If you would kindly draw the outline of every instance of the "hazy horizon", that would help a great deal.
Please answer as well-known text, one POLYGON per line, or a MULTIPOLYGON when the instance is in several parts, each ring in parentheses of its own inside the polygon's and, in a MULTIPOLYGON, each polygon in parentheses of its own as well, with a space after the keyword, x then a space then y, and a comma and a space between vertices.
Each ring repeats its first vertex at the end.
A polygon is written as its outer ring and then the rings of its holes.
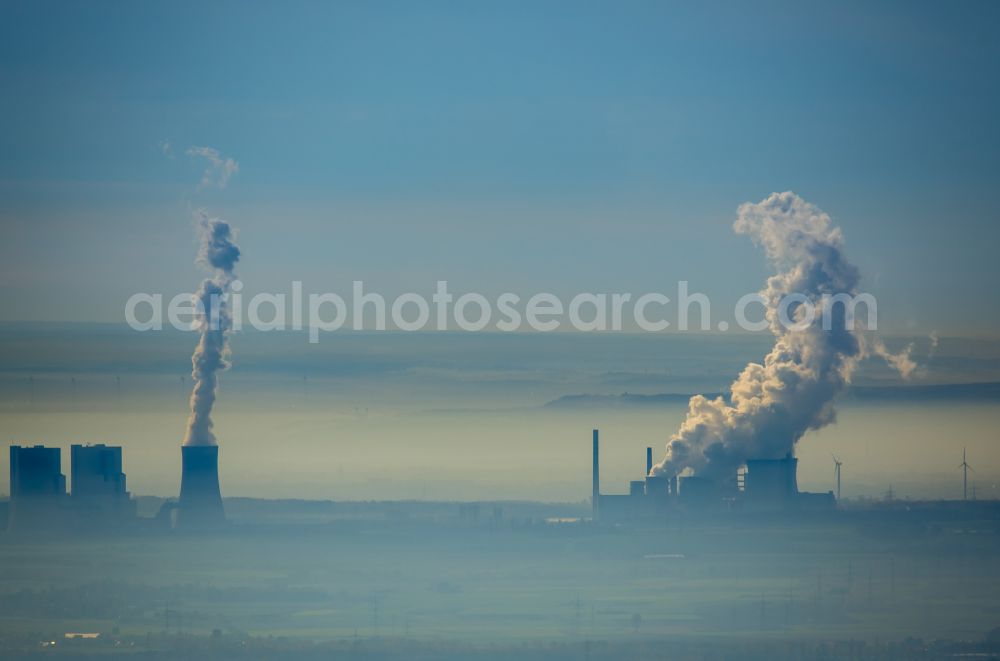
MULTIPOLYGON (((585 394, 610 396, 723 392, 746 361, 760 360, 772 341, 767 335, 645 334, 333 333, 311 346, 302 333, 248 331, 234 336, 234 366, 223 377, 214 419, 222 453, 221 478, 225 496, 368 500, 422 499, 582 501, 589 497, 590 430, 601 428, 603 491, 624 493, 628 480, 641 479, 646 445, 657 455, 684 417, 685 401, 634 405, 612 401, 567 408, 550 405, 562 397, 585 394)), ((66 473, 70 443, 122 444, 130 489, 137 494, 177 496, 179 460, 190 392, 190 356, 197 334, 174 331, 144 333, 100 326, 47 328, 40 336, 31 324, 3 327, 0 422, 8 442, 63 446, 66 473)), ((881 498, 890 485, 898 498, 961 498, 961 447, 967 446, 979 498, 999 498, 1000 458, 991 430, 1000 427, 1000 408, 995 393, 917 394, 921 385, 1000 383, 1000 342, 941 338, 931 357, 927 343, 914 350, 919 372, 906 382, 875 359, 865 363, 854 385, 894 392, 890 398, 842 398, 837 423, 805 437, 798 445, 800 488, 823 492, 833 488, 832 451, 844 462, 844 496, 881 498)))

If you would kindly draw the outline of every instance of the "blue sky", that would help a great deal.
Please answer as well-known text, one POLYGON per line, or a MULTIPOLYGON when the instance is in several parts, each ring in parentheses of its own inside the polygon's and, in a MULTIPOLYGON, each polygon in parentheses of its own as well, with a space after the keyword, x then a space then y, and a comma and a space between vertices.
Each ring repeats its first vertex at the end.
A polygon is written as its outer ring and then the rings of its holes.
POLYGON ((672 291, 681 278, 722 306, 761 286, 768 272, 761 252, 730 230, 737 204, 789 188, 829 212, 844 229, 850 254, 879 300, 880 324, 891 332, 996 335, 1000 210, 995 193, 1000 177, 1000 47, 996 39, 1000 9, 995 3, 691 3, 312 3, 7 3, 0 24, 0 297, 0 320, 120 321, 126 296, 137 290, 175 292, 195 287, 191 207, 206 207, 241 228, 241 274, 249 290, 284 291, 293 278, 316 290, 348 291, 351 279, 364 279, 388 294, 432 290, 435 279, 448 279, 458 291, 672 291), (192 145, 211 146, 240 163, 226 190, 195 191, 204 164, 183 152, 192 145))

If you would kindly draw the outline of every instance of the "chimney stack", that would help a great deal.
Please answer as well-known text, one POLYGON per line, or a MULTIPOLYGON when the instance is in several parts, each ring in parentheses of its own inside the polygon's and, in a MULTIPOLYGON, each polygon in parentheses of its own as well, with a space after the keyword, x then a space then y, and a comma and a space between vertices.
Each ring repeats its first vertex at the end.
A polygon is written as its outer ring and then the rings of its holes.
POLYGON ((597 429, 593 429, 593 448, 592 471, 592 502, 593 518, 596 519, 598 515, 599 503, 600 496, 599 489, 599 433, 597 429))

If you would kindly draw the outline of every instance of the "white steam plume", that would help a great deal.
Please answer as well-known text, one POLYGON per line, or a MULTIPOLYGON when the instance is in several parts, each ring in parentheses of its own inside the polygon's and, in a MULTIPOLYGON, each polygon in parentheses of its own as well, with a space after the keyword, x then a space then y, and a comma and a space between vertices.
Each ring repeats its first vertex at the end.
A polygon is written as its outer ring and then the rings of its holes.
POLYGON ((914 343, 909 343, 903 350, 898 353, 894 354, 888 350, 881 338, 875 335, 871 342, 871 352, 885 359, 888 364, 898 371, 904 379, 909 379, 917 369, 917 364, 913 359, 911 355, 915 347, 914 343))
MULTIPOLYGON (((740 205, 734 229, 764 247, 777 272, 761 293, 766 300, 766 317, 776 342, 762 364, 749 363, 732 384, 730 402, 721 397, 711 400, 699 394, 691 398, 686 419, 667 444, 665 458, 651 470, 653 474, 676 475, 686 469, 713 479, 725 479, 749 458, 779 458, 792 451, 796 442, 809 430, 818 429, 835 421, 834 398, 845 389, 858 362, 869 353, 863 334, 848 321, 848 307, 841 303, 829 306, 829 331, 823 325, 824 296, 858 294, 859 271, 843 255, 843 236, 827 214, 790 192, 774 193, 759 203, 740 205), (786 315, 794 324, 780 323, 779 303, 789 294, 803 295, 815 313, 810 321, 806 304, 791 304, 786 315)), ((877 338, 874 350, 903 371, 912 371, 908 354, 892 355, 877 338)))
MULTIPOLYGON (((227 185, 229 180, 239 169, 239 163, 232 158, 222 156, 218 150, 207 146, 191 146, 186 153, 190 156, 199 156, 204 158, 208 161, 208 165, 197 188, 198 192, 213 186, 223 190, 227 185)), ((169 143, 166 143, 165 153, 169 148, 169 143)))
POLYGON ((940 339, 939 335, 936 331, 932 331, 929 336, 930 346, 926 359, 928 363, 933 359, 936 353, 939 343, 940 339))
POLYGON ((190 413, 184 445, 215 445, 216 441, 212 428, 211 412, 216 398, 219 372, 229 368, 228 358, 229 354, 228 338, 232 325, 232 316, 224 297, 235 277, 234 268, 240 256, 239 248, 233 243, 233 231, 227 222, 201 214, 198 228, 201 240, 198 263, 212 272, 212 276, 203 280, 196 295, 195 324, 201 336, 192 357, 192 377, 194 384, 190 400, 190 413))

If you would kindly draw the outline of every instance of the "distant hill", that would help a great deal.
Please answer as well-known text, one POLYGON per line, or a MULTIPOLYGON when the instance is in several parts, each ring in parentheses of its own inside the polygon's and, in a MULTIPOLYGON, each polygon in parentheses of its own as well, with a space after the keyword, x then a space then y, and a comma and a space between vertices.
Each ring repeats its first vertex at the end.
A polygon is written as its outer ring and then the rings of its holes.
MULTIPOLYGON (((546 403, 543 407, 550 408, 619 408, 657 406, 673 404, 687 404, 692 394, 671 393, 653 394, 640 394, 625 393, 617 395, 578 394, 564 396, 546 403)), ((723 393, 705 393, 706 398, 714 398, 724 394, 723 393)))
MULTIPOLYGON (((959 402, 1000 402, 1000 382, 970 383, 923 385, 857 386, 849 389, 845 399, 862 402, 929 402, 936 401, 959 402)), ((546 403, 543 407, 555 409, 654 407, 687 403, 694 393, 626 394, 578 394, 566 395, 546 403)), ((720 396, 728 397, 728 393, 701 393, 710 400, 720 396)))
POLYGON ((960 383, 952 384, 896 386, 857 386, 850 389, 847 396, 851 399, 866 401, 973 401, 977 402, 988 401, 1000 401, 1000 382, 984 382, 980 383, 960 383))

